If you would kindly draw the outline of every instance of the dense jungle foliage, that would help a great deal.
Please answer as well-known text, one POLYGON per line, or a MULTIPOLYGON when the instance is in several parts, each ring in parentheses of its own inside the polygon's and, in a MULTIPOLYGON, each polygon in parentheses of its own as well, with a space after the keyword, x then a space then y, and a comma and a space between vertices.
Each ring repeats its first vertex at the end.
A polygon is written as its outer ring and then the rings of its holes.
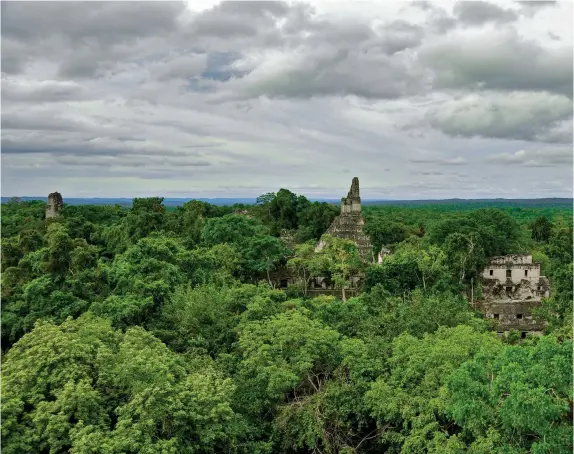
POLYGON ((353 243, 326 237, 326 248, 316 253, 313 247, 340 210, 334 205, 310 201, 285 190, 260 196, 254 206, 217 207, 196 200, 166 211, 161 198, 134 199, 131 209, 114 206, 64 206, 60 218, 45 220, 45 202, 12 200, 2 206, 2 453, 144 453, 472 453, 477 454, 572 453, 572 210, 559 208, 455 209, 448 205, 411 207, 365 206, 366 229, 376 253, 383 245, 393 252, 380 264, 363 265, 353 243), (531 252, 551 281, 552 293, 541 305, 536 316, 548 323, 542 337, 497 336, 495 327, 473 310, 464 295, 472 279, 475 284, 490 255, 531 252), (313 275, 329 275, 342 290, 356 271, 365 272, 364 292, 358 297, 306 296, 305 285, 313 275), (272 287, 271 273, 288 266, 300 281, 285 291, 272 287), (278 236, 287 229, 297 244, 285 242, 278 236))

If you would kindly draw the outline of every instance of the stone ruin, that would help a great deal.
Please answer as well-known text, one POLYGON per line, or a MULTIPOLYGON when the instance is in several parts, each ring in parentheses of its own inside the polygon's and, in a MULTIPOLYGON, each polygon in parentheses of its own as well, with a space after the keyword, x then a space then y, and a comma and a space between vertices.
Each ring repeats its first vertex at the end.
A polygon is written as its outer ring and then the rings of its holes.
POLYGON ((382 247, 378 254, 377 259, 377 264, 382 264, 385 257, 391 254, 391 250, 388 248, 384 246, 382 246, 382 247))
POLYGON ((540 304, 542 297, 550 297, 550 283, 547 277, 541 275, 540 264, 532 262, 532 255, 507 255, 492 257, 489 264, 482 272, 482 298, 477 302, 477 306, 485 313, 486 318, 497 320, 499 333, 515 329, 521 331, 523 336, 530 332, 537 333, 542 332, 544 324, 534 319, 531 311, 540 304))
POLYGON ((45 214, 46 219, 59 217, 60 211, 63 206, 63 200, 62 196, 59 192, 55 192, 48 195, 48 200, 46 208, 46 216, 45 214))
MULTIPOLYGON (((365 262, 373 262, 373 255, 372 246, 369 238, 363 230, 364 222, 361 211, 361 203, 359 187, 359 179, 354 177, 349 191, 347 197, 341 198, 341 211, 340 215, 336 217, 325 233, 334 237, 346 239, 353 241, 357 246, 359 253, 365 262)), ((318 243, 317 250, 321 250, 324 245, 323 241, 318 243)))

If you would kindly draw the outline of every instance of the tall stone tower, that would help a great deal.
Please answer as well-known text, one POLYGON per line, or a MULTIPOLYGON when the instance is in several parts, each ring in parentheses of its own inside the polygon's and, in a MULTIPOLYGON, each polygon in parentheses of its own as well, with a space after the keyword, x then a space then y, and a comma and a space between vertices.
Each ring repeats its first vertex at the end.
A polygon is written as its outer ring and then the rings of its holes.
POLYGON ((55 192, 48 195, 48 201, 46 209, 46 219, 58 217, 60 213, 60 211, 63 206, 63 200, 62 196, 59 192, 55 192))
POLYGON ((359 190, 359 179, 355 176, 352 181, 352 184, 347 196, 341 199, 341 214, 346 213, 361 213, 361 202, 359 190))
MULTIPOLYGON (((372 246, 368 237, 363 230, 364 222, 361 211, 361 203, 359 187, 359 179, 354 177, 349 191, 347 197, 341 198, 341 214, 335 218, 333 222, 325 233, 335 237, 351 240, 355 243, 361 256, 365 261, 372 262, 373 258, 372 246)), ((316 249, 320 250, 324 245, 321 241, 316 249)))

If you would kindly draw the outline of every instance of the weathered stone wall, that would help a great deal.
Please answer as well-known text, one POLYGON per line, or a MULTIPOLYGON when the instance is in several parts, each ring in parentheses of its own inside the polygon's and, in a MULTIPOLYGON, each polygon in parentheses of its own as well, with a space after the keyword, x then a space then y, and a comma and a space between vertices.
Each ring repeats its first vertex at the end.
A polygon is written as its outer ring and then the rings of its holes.
POLYGON ((525 332, 536 332, 543 329, 543 323, 535 320, 532 316, 532 310, 539 305, 542 297, 550 297, 550 282, 546 277, 541 275, 539 263, 533 263, 531 255, 507 255, 492 258, 488 267, 483 270, 482 277, 482 298, 477 302, 477 306, 484 312, 486 317, 497 321, 501 332, 507 331, 511 329, 515 329, 525 332))
POLYGON ((503 265, 507 264, 511 265, 526 264, 531 264, 533 263, 532 259, 532 255, 510 254, 508 255, 491 257, 490 262, 492 264, 498 264, 503 265))
MULTIPOLYGON (((336 217, 325 233, 335 237, 353 241, 357 246, 359 253, 364 260, 370 262, 374 261, 374 257, 370 240, 363 230, 364 222, 361 212, 361 203, 358 177, 354 177, 349 191, 347 197, 342 198, 341 207, 341 214, 336 217)), ((317 250, 321 250, 324 244, 321 240, 317 246, 317 250)))
POLYGON ((385 257, 391 254, 391 250, 383 246, 378 254, 377 261, 378 264, 382 264, 385 257))
POLYGON ((507 331, 514 329, 525 332, 540 331, 544 329, 544 324, 535 320, 532 316, 532 310, 538 306, 539 301, 515 301, 509 300, 504 302, 500 301, 487 302, 481 303, 481 308, 484 313, 486 318, 496 320, 499 326, 499 331, 507 331))
POLYGON ((55 192, 48 195, 48 200, 46 210, 46 218, 54 218, 59 216, 60 211, 63 206, 63 198, 59 192, 55 192))
POLYGON ((511 283, 519 283, 523 280, 528 280, 532 282, 537 282, 540 278, 540 264, 516 264, 512 265, 500 264, 491 264, 484 270, 482 275, 483 279, 492 280, 507 281, 511 283), (508 278, 507 274, 511 274, 508 278))
POLYGON ((341 199, 341 214, 346 213, 361 213, 361 201, 360 196, 359 181, 357 177, 353 177, 352 184, 347 196, 341 199))
POLYGON ((535 300, 540 301, 541 297, 549 297, 550 284, 548 279, 544 276, 534 282, 525 279, 518 283, 495 280, 492 279, 483 281, 482 289, 483 291, 483 298, 487 300, 499 300, 503 301, 510 300, 535 300))
POLYGON ((373 254, 370 240, 363 230, 364 221, 360 212, 358 213, 346 213, 336 217, 331 225, 325 233, 332 236, 353 241, 357 246, 359 253, 364 260, 372 262, 373 260, 373 254))

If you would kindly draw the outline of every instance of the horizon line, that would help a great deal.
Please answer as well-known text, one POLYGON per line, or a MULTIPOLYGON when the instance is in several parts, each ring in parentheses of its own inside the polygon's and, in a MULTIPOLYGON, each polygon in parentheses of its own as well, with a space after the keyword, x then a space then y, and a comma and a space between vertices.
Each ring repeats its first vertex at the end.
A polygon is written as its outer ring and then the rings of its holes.
MULTIPOLYGON (((526 197, 518 198, 496 197, 473 197, 469 198, 453 197, 419 198, 361 198, 361 201, 367 202, 378 201, 424 201, 447 200, 533 200, 556 199, 565 199, 574 200, 574 196, 548 196, 546 197, 526 197)), ((97 199, 105 199, 116 200, 127 199, 161 197, 165 200, 171 199, 184 200, 188 200, 211 199, 215 200, 220 199, 251 199, 255 200, 260 196, 194 196, 175 196, 169 197, 158 195, 143 196, 138 196, 72 196, 64 197, 64 202, 66 199, 80 199, 84 200, 97 199)), ((1 199, 22 198, 40 200, 47 199, 49 196, 3 196, 2 194, 1 199)), ((304 196, 309 199, 320 200, 339 201, 341 197, 314 197, 304 196)))

